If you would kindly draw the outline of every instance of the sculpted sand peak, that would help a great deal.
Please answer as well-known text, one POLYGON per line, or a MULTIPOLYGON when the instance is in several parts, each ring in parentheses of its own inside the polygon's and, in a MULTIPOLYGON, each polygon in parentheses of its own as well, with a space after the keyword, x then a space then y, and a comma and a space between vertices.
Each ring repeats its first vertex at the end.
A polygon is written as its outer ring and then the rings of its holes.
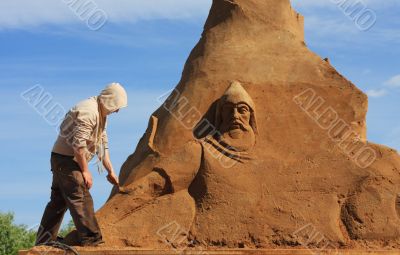
POLYGON ((110 245, 157 248, 229 248, 242 248, 301 247, 305 246, 339 248, 368 247, 399 247, 400 220, 399 215, 400 159, 396 151, 366 142, 366 127, 367 97, 349 81, 339 74, 331 65, 309 50, 304 43, 303 18, 292 9, 288 0, 214 0, 201 39, 191 53, 185 65, 181 81, 159 109, 150 117, 149 126, 134 152, 127 160, 121 170, 120 179, 127 192, 123 195, 114 190, 109 200, 97 213, 106 242, 110 245), (310 240, 310 233, 318 234, 321 238, 310 240))

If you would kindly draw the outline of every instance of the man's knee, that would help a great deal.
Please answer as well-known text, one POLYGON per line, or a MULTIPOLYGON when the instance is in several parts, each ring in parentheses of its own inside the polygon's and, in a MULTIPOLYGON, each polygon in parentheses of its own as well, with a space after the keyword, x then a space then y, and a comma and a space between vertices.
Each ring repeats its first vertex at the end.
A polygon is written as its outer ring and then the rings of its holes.
POLYGON ((59 211, 65 211, 67 209, 67 205, 64 198, 61 196, 59 197, 51 196, 51 198, 47 205, 47 208, 53 209, 59 211))

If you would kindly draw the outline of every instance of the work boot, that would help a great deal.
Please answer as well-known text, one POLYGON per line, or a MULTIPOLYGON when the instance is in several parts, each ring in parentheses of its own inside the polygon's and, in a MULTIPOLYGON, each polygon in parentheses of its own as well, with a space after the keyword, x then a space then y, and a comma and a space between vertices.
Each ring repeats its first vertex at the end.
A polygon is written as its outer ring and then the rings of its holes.
POLYGON ((58 236, 57 235, 56 241, 60 243, 63 243, 64 245, 65 241, 64 237, 58 236))
POLYGON ((102 239, 90 240, 91 239, 83 241, 81 243, 82 248, 83 247, 96 247, 100 246, 105 243, 102 239))

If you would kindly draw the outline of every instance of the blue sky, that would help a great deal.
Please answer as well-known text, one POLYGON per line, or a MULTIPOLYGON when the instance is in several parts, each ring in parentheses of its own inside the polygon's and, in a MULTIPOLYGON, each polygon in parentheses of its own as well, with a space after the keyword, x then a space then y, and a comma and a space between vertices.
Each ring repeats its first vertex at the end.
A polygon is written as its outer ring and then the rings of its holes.
MULTIPOLYGON (((43 210, 49 198, 51 177, 49 162, 50 151, 57 134, 57 128, 49 124, 44 117, 21 98, 21 93, 38 84, 52 96, 52 103, 57 103, 68 109, 80 100, 97 94, 107 83, 115 81, 122 83, 127 89, 129 96, 129 107, 109 119, 109 134, 112 160, 117 171, 125 160, 134 150, 138 141, 145 130, 150 115, 159 105, 157 98, 178 83, 186 57, 199 39, 212 0, 154 0, 144 1, 122 0, 94 0, 95 7, 107 14, 107 23, 99 30, 93 32, 68 4, 71 0, 15 0, 0 2, 0 85, 2 92, 0 115, 2 121, 0 137, 1 143, 0 212, 14 211, 16 215, 16 221, 31 226, 39 222, 43 210)), ((338 0, 293 0, 294 7, 306 18, 306 44, 321 57, 329 57, 333 66, 370 96, 368 119, 368 137, 370 141, 387 145, 400 150, 400 116, 398 112, 400 105, 398 98, 400 90, 400 21, 398 17, 400 2, 396 0, 365 0, 361 2, 376 15, 376 24, 368 31, 360 31, 355 21, 343 12, 343 8, 337 4, 338 0)), ((111 186, 92 166, 95 182, 92 191, 96 208, 100 207, 108 196, 111 186)))

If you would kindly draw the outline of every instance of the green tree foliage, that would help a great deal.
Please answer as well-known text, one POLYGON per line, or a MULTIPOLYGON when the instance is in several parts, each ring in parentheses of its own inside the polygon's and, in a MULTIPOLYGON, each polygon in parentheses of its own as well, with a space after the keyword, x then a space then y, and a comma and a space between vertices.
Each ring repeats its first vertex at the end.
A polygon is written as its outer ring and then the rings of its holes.
POLYGON ((36 230, 31 230, 27 229, 27 226, 23 225, 14 225, 14 213, 0 213, 0 255, 16 255, 20 249, 25 249, 29 248, 33 246, 35 241, 36 230))
POLYGON ((68 234, 73 230, 75 229, 75 226, 72 220, 60 230, 59 235, 60 237, 64 237, 68 234))
MULTIPOLYGON (((37 229, 30 229, 25 225, 16 225, 14 222, 14 213, 0 213, 0 255, 14 255, 18 254, 18 251, 22 249, 28 249, 33 247, 35 242, 37 229)), ((63 237, 67 235, 71 231, 74 229, 74 225, 71 220, 67 225, 62 228, 59 235, 63 237)))

